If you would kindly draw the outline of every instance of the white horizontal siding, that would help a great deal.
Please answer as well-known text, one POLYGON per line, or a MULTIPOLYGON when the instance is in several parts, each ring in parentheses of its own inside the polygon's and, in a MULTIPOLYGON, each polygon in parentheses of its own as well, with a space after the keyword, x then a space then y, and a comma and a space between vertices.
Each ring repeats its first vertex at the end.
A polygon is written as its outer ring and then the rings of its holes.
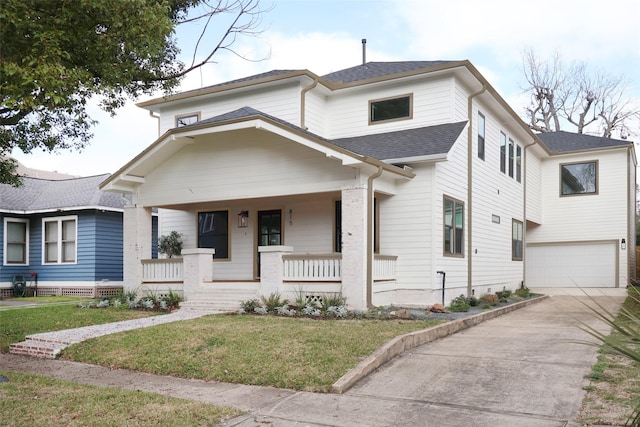
POLYGON ((538 224, 542 224, 542 196, 543 192, 542 181, 542 160, 538 154, 532 150, 528 150, 525 157, 526 197, 526 210, 527 220, 532 221, 538 224))
POLYGON ((228 134, 206 135, 195 138, 195 143, 187 145, 170 159, 147 175, 139 190, 138 202, 147 206, 158 206, 185 203, 204 202, 214 200, 227 200, 310 193, 339 190, 347 183, 351 183, 356 174, 354 169, 343 167, 338 160, 328 158, 314 150, 261 130, 245 130, 228 134))

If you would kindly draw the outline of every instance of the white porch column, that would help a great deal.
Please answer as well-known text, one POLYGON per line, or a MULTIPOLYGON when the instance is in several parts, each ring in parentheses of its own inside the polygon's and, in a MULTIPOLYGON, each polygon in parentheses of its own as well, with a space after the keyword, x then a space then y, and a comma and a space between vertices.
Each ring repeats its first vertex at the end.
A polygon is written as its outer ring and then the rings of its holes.
POLYGON ((342 191, 342 292, 347 304, 351 309, 364 310, 368 309, 366 296, 367 284, 367 244, 366 240, 367 236, 366 220, 367 216, 367 191, 364 185, 344 187, 342 191))
POLYGON ((137 289, 141 285, 143 278, 143 267, 141 261, 143 259, 150 259, 152 251, 152 211, 150 207, 130 206, 125 206, 123 212, 123 271, 124 287, 125 291, 137 289))
POLYGON ((292 253, 294 249, 290 246, 275 245, 273 246, 259 246, 258 250, 260 254, 260 291, 261 295, 266 296, 273 294, 278 293, 283 282, 284 273, 283 268, 283 254, 292 253))
POLYGON ((213 281, 213 257, 215 253, 215 249, 201 248, 193 249, 182 249, 183 265, 183 293, 185 301, 195 298, 194 297, 203 282, 209 281, 213 281))

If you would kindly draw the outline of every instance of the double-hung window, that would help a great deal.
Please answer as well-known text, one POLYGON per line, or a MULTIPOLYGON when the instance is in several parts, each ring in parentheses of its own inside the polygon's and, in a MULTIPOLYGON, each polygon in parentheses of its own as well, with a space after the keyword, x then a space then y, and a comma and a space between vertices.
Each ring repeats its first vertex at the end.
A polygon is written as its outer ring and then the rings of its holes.
POLYGON ((444 255, 453 256, 464 256, 464 202, 445 196, 444 201, 444 255))
POLYGON ((512 222, 512 260, 517 261, 522 261, 523 257, 523 222, 513 219, 512 222))
POLYGON ((522 169, 522 151, 521 146, 517 145, 516 148, 516 160, 515 158, 516 164, 516 180, 517 182, 521 182, 522 169))
POLYGON ((510 138, 509 137, 509 141, 508 152, 509 150, 508 156, 509 154, 508 161, 508 170, 509 176, 513 178, 514 174, 514 141, 510 138))
POLYGON ((54 264, 73 263, 77 262, 77 216, 68 216, 70 217, 48 218, 43 218, 43 262, 46 264, 54 264))
POLYGON ((229 219, 227 210, 216 211, 198 212, 198 248, 211 248, 215 249, 215 259, 229 259, 229 219))
POLYGON ((29 221, 25 219, 5 218, 4 225, 4 265, 28 265, 29 221))
POLYGON ((485 118, 482 113, 478 112, 478 118, 477 131, 478 133, 477 138, 477 142, 478 158, 485 160, 485 118))
POLYGON ((502 173, 506 173, 507 151, 507 138, 505 133, 501 131, 500 136, 500 170, 502 173))

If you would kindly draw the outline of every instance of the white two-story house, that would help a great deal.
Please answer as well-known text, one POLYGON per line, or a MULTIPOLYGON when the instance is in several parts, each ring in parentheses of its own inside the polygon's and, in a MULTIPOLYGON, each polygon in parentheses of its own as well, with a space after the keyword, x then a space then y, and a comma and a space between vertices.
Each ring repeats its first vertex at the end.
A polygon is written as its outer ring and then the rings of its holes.
POLYGON ((513 110, 469 61, 421 61, 409 62, 368 63, 322 76, 306 70, 278 70, 142 103, 159 121, 160 137, 100 185, 102 190, 132 193, 133 204, 125 210, 125 286, 160 291, 170 289, 183 292, 187 304, 232 307, 248 299, 277 292, 289 298, 302 293, 310 298, 340 291, 352 308, 365 309, 373 305, 424 305, 449 301, 460 294, 471 295, 526 286, 625 286, 632 277, 634 237, 635 171, 636 160, 632 142, 599 139, 580 147, 570 134, 542 140, 529 130, 513 110), (182 258, 151 260, 151 209, 159 209, 159 236, 178 230, 185 242, 182 258), (606 272, 597 271, 597 277, 585 273, 596 265, 589 258, 597 256, 606 272), (576 264, 576 274, 565 263, 576 264))

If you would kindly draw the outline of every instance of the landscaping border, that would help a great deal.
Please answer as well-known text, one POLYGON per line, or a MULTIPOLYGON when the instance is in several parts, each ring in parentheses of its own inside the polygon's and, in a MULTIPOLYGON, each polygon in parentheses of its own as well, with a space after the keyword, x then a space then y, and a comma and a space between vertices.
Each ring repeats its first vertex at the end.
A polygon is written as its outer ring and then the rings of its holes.
POLYGON ((359 381, 390 360, 406 351, 435 340, 442 338, 499 316, 547 299, 550 295, 541 295, 519 302, 483 312, 478 314, 444 323, 436 326, 402 335, 394 338, 378 349, 335 382, 332 386, 331 393, 342 394, 348 390, 359 381))

